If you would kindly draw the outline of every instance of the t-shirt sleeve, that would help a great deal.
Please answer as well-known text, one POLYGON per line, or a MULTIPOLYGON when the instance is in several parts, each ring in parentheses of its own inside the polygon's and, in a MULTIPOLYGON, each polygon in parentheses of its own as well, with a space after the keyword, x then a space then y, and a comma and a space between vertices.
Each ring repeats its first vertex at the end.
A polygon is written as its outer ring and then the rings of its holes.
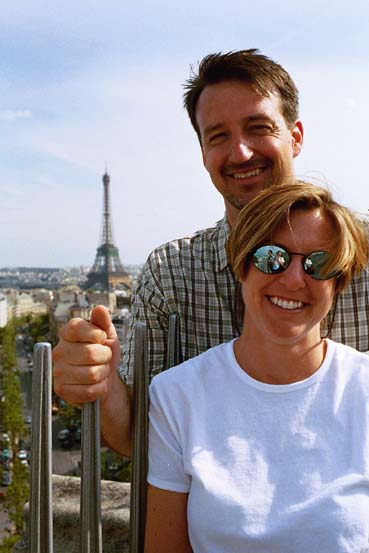
POLYGON ((148 482, 152 485, 161 489, 183 493, 189 492, 191 479, 189 475, 185 473, 184 468, 181 439, 180 439, 179 422, 173 411, 174 406, 168 399, 170 393, 164 394, 159 378, 154 378, 150 388, 149 429, 149 455, 148 482))

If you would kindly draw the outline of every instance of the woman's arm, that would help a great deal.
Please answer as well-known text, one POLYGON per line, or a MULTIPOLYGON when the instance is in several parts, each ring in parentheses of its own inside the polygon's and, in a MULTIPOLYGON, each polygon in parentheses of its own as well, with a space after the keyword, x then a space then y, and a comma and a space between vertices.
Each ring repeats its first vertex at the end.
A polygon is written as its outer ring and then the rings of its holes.
POLYGON ((161 489, 148 485, 147 508, 147 514, 145 538, 145 553, 192 553, 192 549, 188 538, 187 508, 188 494, 169 491, 161 489))

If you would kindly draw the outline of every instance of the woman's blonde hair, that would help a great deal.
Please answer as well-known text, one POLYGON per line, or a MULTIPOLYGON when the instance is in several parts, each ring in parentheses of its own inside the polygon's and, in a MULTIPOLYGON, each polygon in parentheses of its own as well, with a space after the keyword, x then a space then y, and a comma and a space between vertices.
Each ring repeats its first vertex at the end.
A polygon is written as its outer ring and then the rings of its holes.
POLYGON ((331 220, 335 230, 334 242, 332 246, 332 255, 323 268, 323 274, 328 274, 334 270, 339 270, 336 279, 336 293, 341 292, 357 273, 366 268, 369 256, 368 225, 362 221, 347 208, 342 206, 333 200, 331 193, 325 189, 303 181, 297 180, 290 184, 279 185, 264 190, 244 207, 240 213, 236 223, 231 232, 227 247, 228 257, 234 272, 238 280, 244 280, 247 270, 247 262, 252 251, 261 245, 271 241, 273 234, 282 223, 290 223, 289 219, 291 211, 319 209, 331 220))

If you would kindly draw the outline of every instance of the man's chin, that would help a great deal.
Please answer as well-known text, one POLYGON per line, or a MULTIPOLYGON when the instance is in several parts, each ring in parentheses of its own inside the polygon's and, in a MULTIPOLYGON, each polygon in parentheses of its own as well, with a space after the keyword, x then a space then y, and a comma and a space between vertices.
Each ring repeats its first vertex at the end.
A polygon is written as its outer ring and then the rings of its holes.
POLYGON ((241 198, 237 198, 232 196, 230 197, 224 197, 225 201, 230 205, 237 210, 240 211, 263 190, 268 187, 264 187, 264 188, 256 190, 257 191, 251 191, 247 194, 246 194, 241 198))

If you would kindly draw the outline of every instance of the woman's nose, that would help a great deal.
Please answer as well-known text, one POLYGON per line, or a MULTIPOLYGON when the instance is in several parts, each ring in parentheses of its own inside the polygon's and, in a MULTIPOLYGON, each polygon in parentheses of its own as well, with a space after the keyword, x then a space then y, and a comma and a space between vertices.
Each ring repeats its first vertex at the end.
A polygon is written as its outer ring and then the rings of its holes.
POLYGON ((302 264, 302 258, 299 256, 293 256, 287 269, 280 274, 280 282, 290 290, 296 290, 305 287, 306 283, 305 279, 307 275, 304 270, 302 264))

